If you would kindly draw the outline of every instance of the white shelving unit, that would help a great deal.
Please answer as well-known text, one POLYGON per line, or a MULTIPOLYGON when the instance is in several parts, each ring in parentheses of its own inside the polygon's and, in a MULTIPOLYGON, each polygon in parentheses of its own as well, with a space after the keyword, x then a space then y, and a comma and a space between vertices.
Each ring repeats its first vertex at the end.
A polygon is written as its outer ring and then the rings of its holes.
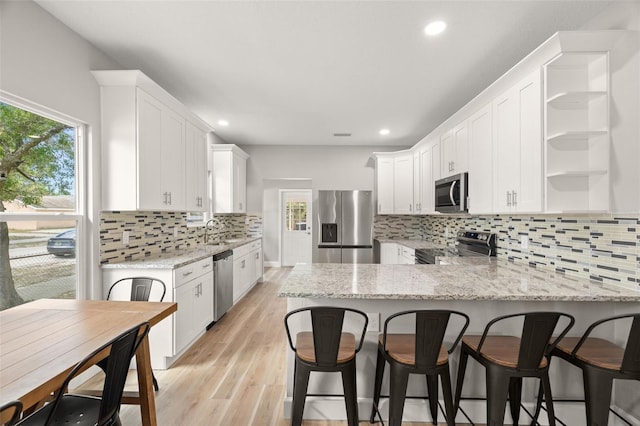
POLYGON ((545 65, 545 108, 545 212, 585 211, 608 211, 610 207, 610 160, 609 87, 609 60, 607 52, 582 52, 580 53, 562 53, 545 65))

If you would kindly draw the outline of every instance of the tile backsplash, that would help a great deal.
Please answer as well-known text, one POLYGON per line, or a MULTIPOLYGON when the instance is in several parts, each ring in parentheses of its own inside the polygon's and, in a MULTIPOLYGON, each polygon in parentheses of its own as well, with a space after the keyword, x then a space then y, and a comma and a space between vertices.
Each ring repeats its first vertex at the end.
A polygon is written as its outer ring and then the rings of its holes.
MULTIPOLYGON (((386 215, 374 217, 374 237, 389 239, 423 239, 442 244, 454 245, 456 232, 461 229, 491 232, 497 235, 498 256, 512 261, 588 279, 640 289, 640 215, 498 215, 486 216, 452 215, 417 216, 403 215, 386 215), (522 237, 528 238, 528 248, 522 249, 522 237)), ((187 214, 182 212, 102 212, 100 220, 100 263, 112 263, 139 259, 175 250, 194 248, 204 240, 203 226, 187 226, 187 214), (129 245, 124 245, 122 241, 124 231, 129 231, 129 245)), ((214 216, 209 231, 211 241, 262 235, 262 217, 258 215, 231 214, 214 216)))
POLYGON ((379 238, 411 238, 424 239, 438 243, 453 245, 455 241, 455 233, 461 229, 491 232, 497 235, 498 257, 541 268, 598 281, 618 284, 640 289, 640 215, 544 215, 438 216, 376 216, 374 227, 374 235, 379 238), (522 249, 522 237, 528 239, 528 248, 522 249))
MULTIPOLYGON (((204 240, 204 228, 200 226, 187 226, 187 214, 183 212, 126 212, 113 211, 100 213, 100 263, 114 263, 130 260, 137 260, 167 252, 183 249, 194 248, 204 240), (129 244, 123 244, 123 231, 129 231, 129 244)), ((210 241, 217 241, 232 238, 252 237, 262 235, 262 220, 261 216, 237 214, 215 215, 209 225, 208 237, 210 241)))

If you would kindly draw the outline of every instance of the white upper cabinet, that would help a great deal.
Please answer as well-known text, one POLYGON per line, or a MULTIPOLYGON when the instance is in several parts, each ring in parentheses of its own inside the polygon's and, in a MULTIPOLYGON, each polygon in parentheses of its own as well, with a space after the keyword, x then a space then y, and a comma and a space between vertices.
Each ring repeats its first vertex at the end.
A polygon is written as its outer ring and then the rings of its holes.
POLYGON ((420 152, 416 150, 412 153, 413 159, 413 214, 421 214, 421 202, 422 198, 421 189, 421 182, 422 168, 421 163, 420 152))
POLYGON ((493 188, 494 190, 493 160, 492 105, 488 104, 470 117, 468 121, 469 137, 469 195, 469 212, 475 214, 484 214, 493 212, 493 188))
MULTIPOLYGON (((640 207, 637 124, 640 111, 637 96, 640 86, 636 67, 628 65, 637 53, 637 34, 633 31, 607 30, 603 31, 563 31, 556 33, 434 130, 413 148, 411 164, 379 163, 378 169, 388 168, 386 172, 378 172, 379 213, 409 213, 411 196, 414 214, 433 213, 433 181, 469 171, 469 212, 473 214, 561 212, 637 212, 640 207), (393 184, 389 177, 384 187, 381 176, 393 176, 393 184), (408 167, 413 168, 413 177, 407 176, 408 167)), ((394 154, 400 157, 408 151, 384 154, 390 159, 394 154)))
POLYGON ((208 206, 207 186, 208 164, 208 157, 206 132, 199 128, 191 122, 186 122, 186 142, 185 147, 186 159, 185 163, 186 167, 186 210, 191 212, 206 211, 208 206))
POLYGON ((466 121, 463 121, 452 129, 446 132, 442 135, 440 140, 441 148, 441 169, 442 177, 446 177, 455 174, 467 171, 468 130, 466 121))
POLYGON ((403 151, 389 154, 385 153, 375 153, 376 167, 376 182, 377 214, 415 214, 414 197, 414 156, 412 151, 403 151))
MULTIPOLYGON (((183 211, 187 208, 186 189, 187 182, 185 161, 187 117, 202 128, 207 127, 174 98, 142 73, 136 70, 92 71, 101 88, 102 132, 102 210, 146 211, 150 210, 169 211, 183 211)), ((201 171, 201 179, 206 179, 206 169, 201 171)))
POLYGON ((414 214, 413 197, 414 193, 413 188, 414 176, 413 152, 407 152, 402 154, 398 154, 394 159, 394 214, 414 214))
MULTIPOLYGON (((493 101, 493 168, 496 180, 493 196, 493 211, 497 213, 512 212, 538 212, 542 210, 542 128, 541 79, 540 70, 536 69, 531 74, 493 101)), ((476 194, 471 196, 473 201, 477 198, 476 194)))
POLYGON ((212 213, 246 213, 246 162, 248 158, 248 154, 235 145, 231 144, 212 144, 212 162, 211 166, 212 170, 212 213))
MULTIPOLYGON (((435 145, 427 140, 414 151, 414 214, 426 214, 434 212, 434 181, 433 177, 434 163, 432 153, 435 145)), ((436 162, 437 169, 439 169, 439 157, 436 162)))
POLYGON ((394 157, 390 155, 378 154, 376 157, 376 187, 377 209, 378 214, 394 214, 394 157))

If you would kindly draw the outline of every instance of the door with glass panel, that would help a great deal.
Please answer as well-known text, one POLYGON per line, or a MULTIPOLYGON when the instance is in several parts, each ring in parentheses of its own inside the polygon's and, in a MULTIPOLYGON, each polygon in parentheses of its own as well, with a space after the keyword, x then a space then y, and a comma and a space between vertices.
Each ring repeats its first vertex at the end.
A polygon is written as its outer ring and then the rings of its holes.
POLYGON ((311 228, 312 222, 312 190, 281 190, 281 227, 282 231, 281 240, 281 266, 292 266, 298 263, 311 263, 312 259, 312 232, 311 228))

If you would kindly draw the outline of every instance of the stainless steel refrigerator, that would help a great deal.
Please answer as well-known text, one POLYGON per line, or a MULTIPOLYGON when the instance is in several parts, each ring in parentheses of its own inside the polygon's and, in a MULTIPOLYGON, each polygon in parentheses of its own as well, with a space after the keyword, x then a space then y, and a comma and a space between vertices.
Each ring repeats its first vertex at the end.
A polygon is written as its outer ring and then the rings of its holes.
POLYGON ((373 263, 373 196, 372 191, 340 191, 320 190, 318 196, 318 263, 373 263))

